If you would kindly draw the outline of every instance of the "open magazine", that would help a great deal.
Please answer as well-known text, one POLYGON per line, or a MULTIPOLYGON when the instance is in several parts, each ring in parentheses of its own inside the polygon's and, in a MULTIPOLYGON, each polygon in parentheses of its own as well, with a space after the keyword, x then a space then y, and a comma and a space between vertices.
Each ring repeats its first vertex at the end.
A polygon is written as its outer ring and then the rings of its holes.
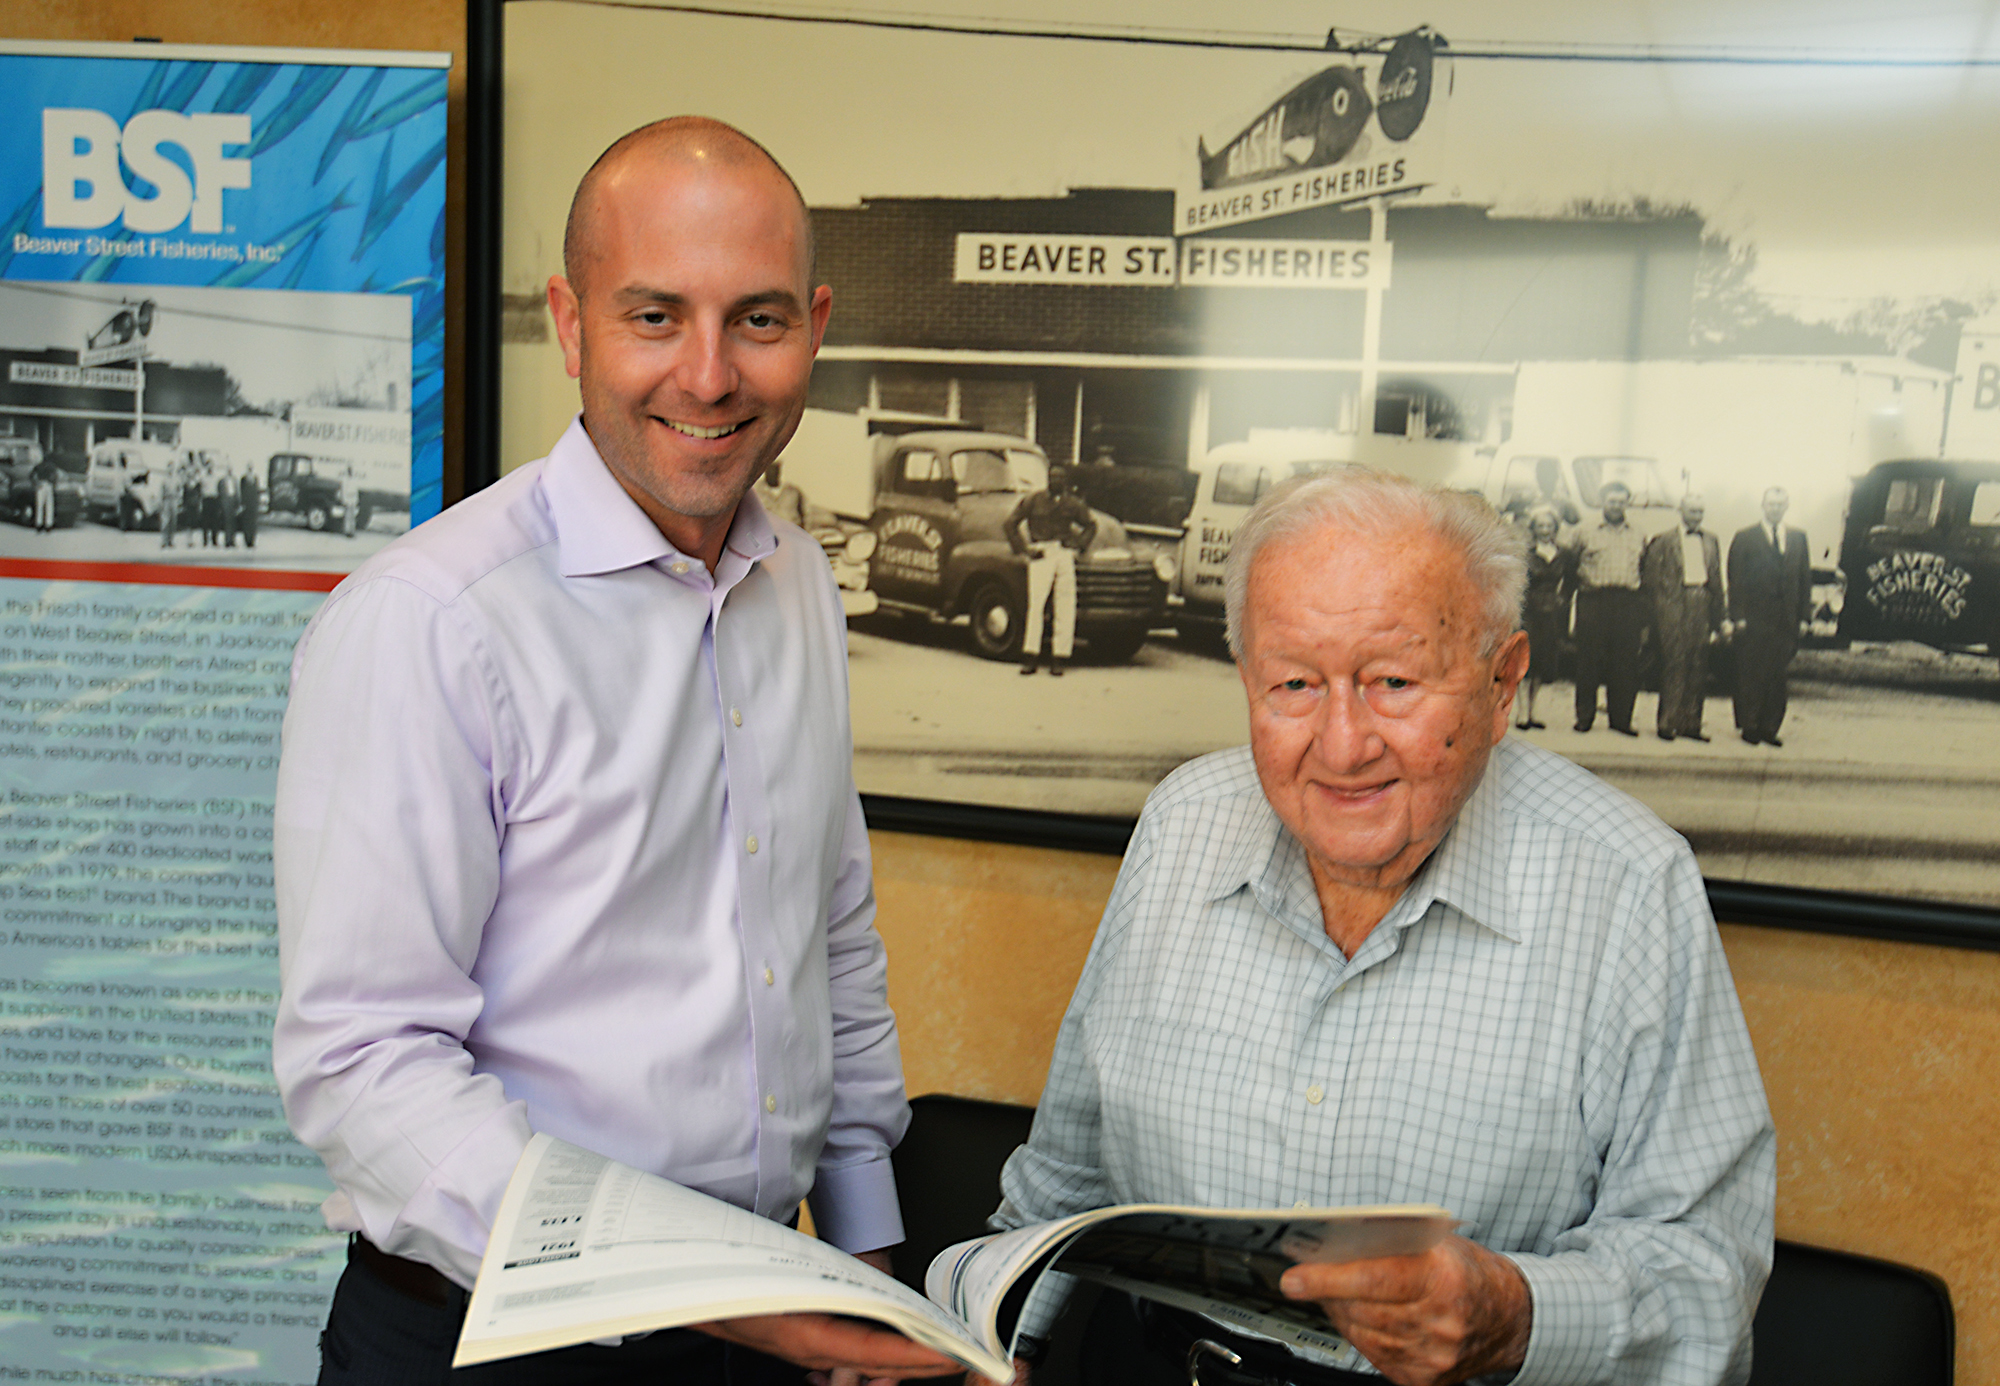
POLYGON ((926 1277, 930 1300, 824 1242, 731 1205, 538 1133, 524 1152, 506 1191, 470 1302, 454 1367, 606 1338, 738 1316, 818 1311, 875 1320, 997 1382, 1012 1379, 1012 1347, 997 1323, 1007 1292, 1050 1267, 1213 1316, 1265 1337, 1326 1347, 1339 1344, 1315 1309, 1286 1300, 1277 1290, 1278 1275, 1294 1261, 1338 1261, 1425 1251, 1456 1225, 1451 1213, 1433 1206, 1258 1211, 1123 1205, 959 1244, 938 1255, 926 1277))

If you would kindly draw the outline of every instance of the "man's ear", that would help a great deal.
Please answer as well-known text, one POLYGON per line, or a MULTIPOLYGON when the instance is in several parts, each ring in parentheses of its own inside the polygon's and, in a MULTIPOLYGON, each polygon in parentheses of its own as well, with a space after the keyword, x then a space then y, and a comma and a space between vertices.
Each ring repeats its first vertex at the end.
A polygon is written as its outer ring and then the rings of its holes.
POLYGON ((571 378, 579 378, 581 370, 581 309, 579 296, 565 277, 558 275, 550 278, 546 287, 547 302, 565 358, 566 371, 571 378))
POLYGON ((809 318, 812 325, 812 351, 816 357, 819 350, 830 318, 832 295, 830 285, 820 285, 814 291, 809 308, 809 318))
POLYGON ((1525 631, 1517 630, 1508 637, 1494 657, 1492 667, 1495 687, 1494 740, 1496 744, 1506 733, 1512 704, 1520 682, 1527 672, 1530 659, 1529 637, 1525 631))

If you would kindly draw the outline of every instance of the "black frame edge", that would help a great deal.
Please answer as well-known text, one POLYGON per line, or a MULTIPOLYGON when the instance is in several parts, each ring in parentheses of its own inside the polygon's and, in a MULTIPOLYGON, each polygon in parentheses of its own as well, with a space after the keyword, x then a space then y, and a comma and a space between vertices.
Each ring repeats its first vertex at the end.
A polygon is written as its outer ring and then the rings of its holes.
MULTIPOLYGON (((1705 882, 1712 911, 1720 923, 2000 952, 2000 915, 1976 907, 1710 879, 1705 882)), ((1134 826, 1134 819, 1048 812, 868 794, 862 795, 864 811, 870 829, 928 836, 992 841, 1028 847, 1117 855, 1123 853, 1134 826)))
POLYGON ((2000 916, 1978 907, 1708 879, 1706 883, 1712 909, 1718 922, 2000 952, 2000 916))
POLYGON ((465 277, 462 487, 467 496, 493 483, 500 476, 501 246, 504 0, 467 0, 467 170, 463 270, 465 277))
POLYGON ((862 795, 863 808, 869 829, 927 836, 993 841, 1014 845, 1122 856, 1135 823, 1127 818, 1038 811, 867 794, 862 795))

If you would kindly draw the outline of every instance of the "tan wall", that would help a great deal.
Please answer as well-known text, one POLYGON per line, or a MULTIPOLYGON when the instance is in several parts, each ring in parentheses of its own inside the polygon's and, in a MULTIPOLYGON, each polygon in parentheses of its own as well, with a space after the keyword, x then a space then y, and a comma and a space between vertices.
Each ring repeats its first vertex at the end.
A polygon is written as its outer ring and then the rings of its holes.
MULTIPOLYGON (((1727 925, 1722 932, 1766 1079, 1780 1137, 1778 1234, 1791 1239, 1918 1264, 1946 1278, 1959 1316, 1959 1381, 2000 1382, 2000 1277, 1989 1268, 2000 1231, 2000 955, 1727 925)), ((890 951, 891 998, 900 1019, 909 1088, 1029 1103, 1036 1101, 1061 1013, 1116 873, 1115 858, 877 832, 874 839, 881 927, 890 951)))

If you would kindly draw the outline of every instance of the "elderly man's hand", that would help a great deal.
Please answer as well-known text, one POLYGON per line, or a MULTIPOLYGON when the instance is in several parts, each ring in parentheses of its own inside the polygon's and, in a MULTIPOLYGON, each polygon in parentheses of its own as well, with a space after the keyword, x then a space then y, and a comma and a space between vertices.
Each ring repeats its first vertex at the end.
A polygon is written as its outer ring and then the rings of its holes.
POLYGON ((1525 1358, 1533 1308, 1526 1281, 1512 1262, 1463 1237, 1451 1237, 1425 1254, 1333 1264, 1300 1264, 1285 1272, 1281 1287, 1290 1298, 1317 1301, 1338 1331, 1398 1386, 1445 1386, 1483 1373, 1517 1368, 1525 1358))

